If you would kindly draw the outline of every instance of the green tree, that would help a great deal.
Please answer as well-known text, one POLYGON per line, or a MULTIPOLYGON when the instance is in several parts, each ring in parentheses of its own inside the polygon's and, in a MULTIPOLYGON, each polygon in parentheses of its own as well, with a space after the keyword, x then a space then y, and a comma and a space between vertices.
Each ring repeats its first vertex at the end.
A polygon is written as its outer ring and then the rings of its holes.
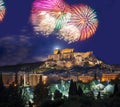
POLYGON ((4 87, 2 79, 2 73, 0 71, 0 93, 4 88, 4 87))
POLYGON ((72 79, 70 82, 69 92, 69 96, 77 95, 77 90, 76 81, 75 83, 72 79))
POLYGON ((42 76, 40 76, 40 78, 39 82, 36 86, 34 90, 34 94, 35 98, 34 96, 34 101, 36 105, 41 105, 38 103, 40 103, 48 97, 48 92, 47 85, 43 84, 42 80, 42 76))
POLYGON ((17 85, 13 85, 16 83, 14 83, 10 85, 8 89, 8 107, 24 107, 24 103, 19 92, 19 86, 17 85))
POLYGON ((54 95, 54 99, 56 100, 57 99, 61 99, 62 95, 62 93, 61 93, 57 90, 55 90, 54 95))
POLYGON ((81 86, 79 86, 77 92, 80 97, 81 95, 82 97, 83 93, 81 86))

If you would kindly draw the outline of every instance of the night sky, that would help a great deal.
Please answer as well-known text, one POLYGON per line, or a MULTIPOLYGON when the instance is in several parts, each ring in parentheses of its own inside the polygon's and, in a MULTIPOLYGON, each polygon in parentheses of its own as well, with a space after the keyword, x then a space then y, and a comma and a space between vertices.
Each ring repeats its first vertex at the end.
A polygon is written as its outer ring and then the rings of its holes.
POLYGON ((69 44, 66 42, 62 40, 57 39, 55 35, 51 35, 47 38, 43 36, 39 35, 36 35, 33 29, 32 25, 30 21, 30 18, 32 3, 35 0, 4 0, 6 8, 6 14, 3 21, 0 24, 0 66, 6 65, 10 65, 35 62, 45 60, 48 54, 52 54, 54 49, 58 47, 61 49, 66 48, 74 48, 76 52, 77 51, 93 51, 95 56, 100 59, 109 64, 120 64, 120 0, 65 0, 69 5, 78 4, 86 4, 95 10, 98 17, 99 23, 98 29, 97 30, 93 37, 85 41, 80 41, 73 43, 69 44))

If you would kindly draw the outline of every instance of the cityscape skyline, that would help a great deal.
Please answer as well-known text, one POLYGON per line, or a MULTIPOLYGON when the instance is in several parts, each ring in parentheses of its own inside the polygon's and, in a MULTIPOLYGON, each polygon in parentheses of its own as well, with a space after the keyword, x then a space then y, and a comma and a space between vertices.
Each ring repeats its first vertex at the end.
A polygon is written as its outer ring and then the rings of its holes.
POLYGON ((120 52, 119 47, 120 43, 119 42, 120 37, 119 36, 119 27, 120 23, 119 18, 120 18, 119 9, 120 9, 118 0, 115 1, 111 0, 102 1, 96 0, 98 1, 88 0, 65 0, 66 3, 70 5, 77 4, 85 4, 89 6, 95 10, 99 23, 96 33, 90 39, 83 41, 79 41, 69 44, 66 42, 62 40, 57 39, 55 35, 53 34, 52 34, 47 38, 41 35, 36 35, 31 24, 30 19, 32 4, 34 0, 25 1, 23 0, 10 1, 4 0, 5 5, 6 9, 6 13, 4 18, 2 22, 0 22, 0 66, 7 65, 12 65, 26 63, 42 61, 46 59, 49 54, 52 54, 54 49, 57 48, 63 49, 66 48, 74 48, 77 52, 93 51, 94 55, 109 64, 120 64, 119 56, 120 52))

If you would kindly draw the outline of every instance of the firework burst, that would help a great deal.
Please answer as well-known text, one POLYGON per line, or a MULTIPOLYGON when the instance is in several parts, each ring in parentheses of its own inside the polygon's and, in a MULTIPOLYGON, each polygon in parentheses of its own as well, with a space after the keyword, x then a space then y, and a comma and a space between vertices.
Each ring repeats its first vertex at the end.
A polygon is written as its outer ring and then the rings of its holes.
POLYGON ((6 11, 4 4, 5 3, 1 0, 0 1, 0 23, 3 19, 6 11))
POLYGON ((75 6, 72 8, 73 12, 72 14, 71 21, 70 23, 74 25, 79 29, 80 33, 80 40, 85 40, 89 38, 94 34, 96 30, 98 25, 98 21, 96 17, 97 17, 94 10, 93 10, 89 7, 86 5, 81 5, 79 6, 75 6))
POLYGON ((60 30, 59 33, 59 37, 60 39, 64 39, 66 42, 71 43, 79 40, 80 36, 80 34, 78 28, 76 26, 67 24, 68 25, 63 26, 60 30))
POLYGON ((36 8, 38 10, 53 11, 59 11, 57 12, 61 11, 65 11, 67 9, 66 6, 66 4, 62 1, 64 0, 35 0, 35 2, 33 4, 33 8, 36 8))
POLYGON ((59 38, 64 40, 70 43, 80 40, 85 40, 91 37, 95 33, 98 26, 98 21, 96 17, 97 17, 95 11, 90 8, 89 6, 85 5, 77 5, 70 8, 70 6, 66 5, 64 2, 64 0, 35 0, 35 1, 33 4, 32 10, 31 21, 33 25, 35 32, 40 33, 41 33, 46 36, 46 35, 48 36, 55 31, 57 31, 58 37, 59 38))
POLYGON ((40 32, 45 35, 49 35, 51 33, 56 29, 57 30, 61 29, 61 28, 70 18, 70 13, 64 11, 68 11, 69 9, 67 5, 62 1, 64 0, 36 0, 33 4, 31 19, 32 23, 34 27, 34 29, 36 32, 40 32))

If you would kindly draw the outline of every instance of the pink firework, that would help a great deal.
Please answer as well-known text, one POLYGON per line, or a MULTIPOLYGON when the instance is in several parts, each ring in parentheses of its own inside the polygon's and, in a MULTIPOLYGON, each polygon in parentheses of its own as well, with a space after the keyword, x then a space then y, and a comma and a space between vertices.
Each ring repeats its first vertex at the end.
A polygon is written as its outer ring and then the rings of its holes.
POLYGON ((68 9, 66 6, 68 6, 62 1, 64 0, 35 0, 35 2, 33 4, 33 9, 41 10, 48 11, 64 11, 68 9))
POLYGON ((0 0, 0 22, 4 20, 3 19, 5 15, 6 10, 4 4, 3 0, 0 0))
POLYGON ((4 17, 6 9, 2 9, 4 10, 0 10, 0 21, 2 21, 4 17))
POLYGON ((95 11, 90 8, 89 6, 85 5, 80 5, 78 6, 74 6, 72 9, 72 14, 71 21, 70 23, 74 25, 79 29, 80 33, 80 40, 85 40, 89 38, 94 34, 96 30, 98 25, 98 21, 96 17, 95 11))

